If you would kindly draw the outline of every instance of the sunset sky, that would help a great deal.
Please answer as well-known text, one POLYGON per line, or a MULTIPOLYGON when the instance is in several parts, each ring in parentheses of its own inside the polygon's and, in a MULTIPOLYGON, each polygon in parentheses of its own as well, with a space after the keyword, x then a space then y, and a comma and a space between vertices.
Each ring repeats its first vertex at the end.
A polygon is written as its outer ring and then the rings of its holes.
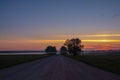
POLYGON ((89 50, 101 50, 120 49, 120 0, 0 0, 0 50, 43 50, 49 45, 53 45, 57 47, 58 50, 63 44, 66 39, 75 38, 79 38, 82 40, 82 44, 85 46, 84 49, 89 50))

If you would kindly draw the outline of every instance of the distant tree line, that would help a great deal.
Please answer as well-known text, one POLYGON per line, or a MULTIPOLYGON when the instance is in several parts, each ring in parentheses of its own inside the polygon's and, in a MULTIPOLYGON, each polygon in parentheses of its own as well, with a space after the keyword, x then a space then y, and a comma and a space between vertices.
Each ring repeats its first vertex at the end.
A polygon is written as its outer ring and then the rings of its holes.
MULTIPOLYGON (((61 54, 66 54, 77 55, 81 53, 82 51, 83 45, 80 43, 82 43, 80 39, 78 38, 74 38, 70 39, 67 39, 64 44, 65 45, 61 46, 60 51, 61 54)), ((56 54, 57 51, 55 46, 48 46, 45 50, 46 53, 56 54)))
POLYGON ((56 54, 57 51, 55 46, 48 46, 45 50, 46 53, 49 54, 56 54))

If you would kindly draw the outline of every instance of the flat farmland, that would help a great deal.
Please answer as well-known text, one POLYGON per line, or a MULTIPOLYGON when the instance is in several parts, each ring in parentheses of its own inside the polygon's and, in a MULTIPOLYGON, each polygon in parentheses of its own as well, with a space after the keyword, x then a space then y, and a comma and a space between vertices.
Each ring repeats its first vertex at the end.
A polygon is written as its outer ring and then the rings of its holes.
POLYGON ((44 58, 52 55, 44 54, 31 54, 29 55, 0 55, 0 69, 5 68, 11 66, 12 66, 23 63, 35 60, 44 58))
POLYGON ((77 56, 68 56, 79 61, 81 61, 90 65, 97 67, 101 69, 107 70, 107 71, 115 73, 120 74, 120 55, 81 55, 77 56))

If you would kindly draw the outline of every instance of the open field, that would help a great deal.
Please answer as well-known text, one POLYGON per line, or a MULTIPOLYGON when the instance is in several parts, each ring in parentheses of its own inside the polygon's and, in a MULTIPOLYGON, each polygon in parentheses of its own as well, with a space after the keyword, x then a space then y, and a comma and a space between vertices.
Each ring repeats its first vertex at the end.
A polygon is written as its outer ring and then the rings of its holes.
POLYGON ((120 74, 120 55, 81 55, 77 56, 68 56, 70 57, 77 60, 82 61, 93 66, 106 70, 110 72, 111 72, 115 73, 120 74))
POLYGON ((4 68, 18 64, 24 63, 27 62, 34 60, 40 59, 46 57, 51 56, 47 54, 32 54, 34 55, 30 54, 32 55, 0 55, 0 69, 4 68))

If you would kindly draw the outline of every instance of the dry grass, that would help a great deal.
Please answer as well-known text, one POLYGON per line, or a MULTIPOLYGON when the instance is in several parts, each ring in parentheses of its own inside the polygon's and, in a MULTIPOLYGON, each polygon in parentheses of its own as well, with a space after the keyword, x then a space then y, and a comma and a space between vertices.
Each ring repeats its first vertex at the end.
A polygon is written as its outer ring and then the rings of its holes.
POLYGON ((35 55, 36 54, 32 55, 0 55, 0 69, 4 68, 15 65, 27 62, 34 60, 41 59, 49 56, 51 55, 45 54, 41 54, 37 55, 39 54, 35 55))
POLYGON ((78 56, 68 56, 70 57, 77 60, 84 62, 91 65, 105 70, 115 73, 120 74, 120 55, 82 55, 78 56))

